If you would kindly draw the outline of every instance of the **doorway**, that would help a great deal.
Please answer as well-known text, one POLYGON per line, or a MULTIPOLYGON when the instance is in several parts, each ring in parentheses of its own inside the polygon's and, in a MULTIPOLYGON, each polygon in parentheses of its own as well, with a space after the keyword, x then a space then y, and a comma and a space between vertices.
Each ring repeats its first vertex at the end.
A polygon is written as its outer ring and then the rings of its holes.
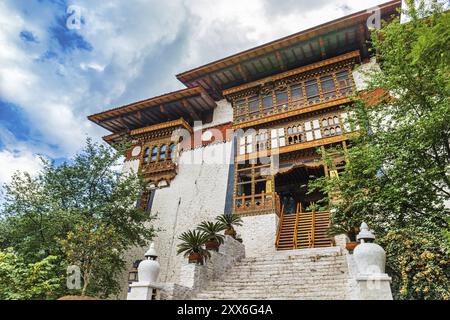
POLYGON ((284 214, 295 214, 298 208, 299 212, 306 212, 312 203, 316 203, 325 197, 321 192, 316 191, 308 195, 308 181, 324 176, 324 170, 323 166, 313 166, 297 165, 299 166, 294 166, 288 169, 281 170, 275 177, 275 192, 279 195, 281 204, 284 209, 284 214))

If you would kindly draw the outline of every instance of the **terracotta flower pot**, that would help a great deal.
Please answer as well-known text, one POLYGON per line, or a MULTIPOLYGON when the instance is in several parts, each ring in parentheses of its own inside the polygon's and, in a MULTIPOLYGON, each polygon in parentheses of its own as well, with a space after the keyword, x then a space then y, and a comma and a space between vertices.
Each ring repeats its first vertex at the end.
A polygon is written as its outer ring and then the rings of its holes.
POLYGON ((205 246, 208 251, 209 250, 218 251, 220 244, 217 240, 210 240, 205 243, 205 246))
POLYGON ((236 234, 236 230, 235 232, 234 228, 228 228, 230 229, 226 229, 224 232, 225 235, 228 235, 234 238, 235 238, 236 234))
POLYGON ((350 241, 352 242, 347 242, 346 245, 346 249, 351 252, 353 251, 358 244, 358 242, 354 241, 350 241))
POLYGON ((203 261, 203 256, 202 258, 201 254, 197 253, 191 253, 188 258, 188 262, 191 263, 197 263, 201 264, 203 261))

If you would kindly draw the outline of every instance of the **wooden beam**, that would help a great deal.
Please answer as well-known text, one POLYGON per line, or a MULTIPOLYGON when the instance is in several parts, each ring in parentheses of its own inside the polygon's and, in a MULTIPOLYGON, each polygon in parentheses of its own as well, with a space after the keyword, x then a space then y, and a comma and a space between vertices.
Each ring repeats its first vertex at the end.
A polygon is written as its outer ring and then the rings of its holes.
POLYGON ((185 100, 187 99, 183 99, 181 102, 184 108, 186 108, 186 109, 191 117, 196 121, 201 120, 201 118, 195 111, 193 107, 185 100))
POLYGON ((325 41, 322 36, 321 38, 320 36, 318 43, 319 41, 320 52, 321 50, 321 56, 323 60, 324 58, 325 60, 326 56, 325 41))
POLYGON ((309 41, 309 47, 312 54, 313 56, 315 52, 315 51, 313 46, 311 41, 310 43, 309 41))
POLYGON ((163 115, 167 116, 171 116, 170 115, 166 108, 164 104, 162 104, 159 106, 159 110, 163 115))
POLYGON ((209 86, 216 91, 220 93, 221 91, 221 90, 218 85, 212 77, 211 74, 208 74, 206 78, 206 80, 209 86))
POLYGON ((127 125, 122 116, 119 116, 117 119, 117 120, 125 129, 130 130, 129 126, 127 125))
POLYGON ((366 27, 364 24, 360 24, 358 27, 357 32, 357 41, 359 42, 362 49, 362 56, 367 55, 368 51, 366 39, 366 27))
POLYGON ((302 44, 300 47, 303 59, 304 58, 306 58, 306 54, 304 49, 302 44))
POLYGON ((249 77, 248 73, 244 66, 241 64, 237 64, 236 69, 243 79, 247 82, 248 82, 250 78, 249 77))
POLYGON ((275 54, 277 61, 278 62, 280 66, 282 71, 286 70, 286 65, 283 58, 281 53, 278 51, 276 51, 275 54))
POLYGON ((295 52, 295 51, 292 47, 291 52, 293 56, 294 56, 295 60, 300 60, 295 52))

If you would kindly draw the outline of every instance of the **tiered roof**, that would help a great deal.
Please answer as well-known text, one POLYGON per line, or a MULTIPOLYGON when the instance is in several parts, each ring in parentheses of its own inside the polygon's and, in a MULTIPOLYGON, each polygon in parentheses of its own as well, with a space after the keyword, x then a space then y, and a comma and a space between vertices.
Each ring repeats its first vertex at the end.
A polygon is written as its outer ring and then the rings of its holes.
MULTIPOLYGON (((187 88, 109 110, 89 116, 88 119, 109 130, 115 134, 125 133, 135 129, 182 118, 191 123, 195 120, 203 120, 216 106, 215 100, 223 99, 223 91, 238 86, 280 73, 308 65, 343 54, 358 51, 362 59, 369 58, 369 43, 370 35, 367 25, 368 18, 374 13, 369 10, 364 10, 320 25, 233 55, 176 75, 187 88)), ((399 15, 398 11, 401 6, 401 0, 394 0, 378 6, 382 19, 389 20, 394 15, 399 15)))

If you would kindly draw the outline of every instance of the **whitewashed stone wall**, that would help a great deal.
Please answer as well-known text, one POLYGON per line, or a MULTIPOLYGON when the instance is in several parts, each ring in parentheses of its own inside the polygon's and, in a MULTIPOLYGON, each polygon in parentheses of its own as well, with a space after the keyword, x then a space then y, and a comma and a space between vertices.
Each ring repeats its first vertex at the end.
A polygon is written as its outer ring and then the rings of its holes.
POLYGON ((223 99, 215 103, 217 103, 216 109, 215 107, 214 111, 213 118, 212 122, 207 124, 203 125, 203 128, 207 128, 219 125, 224 123, 231 122, 233 118, 233 112, 231 104, 225 99, 223 99))
POLYGON ((224 212, 229 167, 227 163, 206 163, 204 156, 209 153, 219 154, 224 152, 230 156, 231 148, 231 142, 212 145, 185 152, 181 155, 178 174, 172 182, 169 188, 160 189, 156 191, 151 211, 159 216, 156 225, 162 229, 155 240, 156 249, 160 254, 161 272, 159 282, 173 282, 177 280, 181 264, 186 259, 176 254, 177 244, 179 243, 178 236, 183 232, 196 227, 201 221, 213 219, 224 212))
POLYGON ((199 291, 207 288, 210 281, 220 279, 225 275, 227 271, 233 267, 236 263, 245 257, 245 252, 244 245, 227 235, 224 242, 220 247, 218 252, 211 252, 211 258, 206 261, 205 265, 188 264, 186 260, 183 263, 180 270, 180 274, 177 285, 178 287, 174 286, 173 291, 164 290, 166 299, 174 299, 187 298, 199 291))
MULTIPOLYGON (((204 220, 213 220, 224 212, 231 151, 231 142, 213 144, 191 150, 183 151, 178 160, 178 174, 172 181, 169 187, 156 190, 152 205, 151 212, 157 216, 154 226, 160 230, 154 240, 156 249, 159 254, 159 261, 162 268, 157 282, 174 283, 178 281, 182 263, 187 259, 176 254, 179 234, 195 227, 204 220)), ((226 100, 219 101, 213 115, 213 121, 202 128, 214 126, 232 121, 232 107, 226 100)), ((124 258, 127 262, 128 269, 135 260, 142 259, 146 248, 134 248, 128 252, 124 258)), ((124 162, 123 172, 137 171, 139 164, 138 160, 124 162)), ((123 276, 122 284, 123 290, 119 297, 125 300, 128 286, 127 272, 123 276)))
POLYGON ((362 64, 354 69, 352 73, 357 91, 359 91, 363 90, 367 88, 367 74, 372 71, 375 70, 379 70, 379 66, 376 61, 375 57, 370 58, 370 62, 362 64))
MULTIPOLYGON (((225 154, 224 158, 231 155, 231 142, 219 143, 183 152, 179 159, 178 174, 172 181, 169 187, 156 190, 151 210, 152 214, 157 214, 157 220, 152 224, 160 230, 154 240, 156 249, 159 254, 159 260, 161 267, 158 283, 176 283, 179 278, 179 273, 182 265, 187 259, 177 254, 178 237, 184 232, 195 227, 204 220, 213 220, 224 212, 229 168, 229 161, 213 163, 209 155, 213 154, 218 155, 225 154)), ((126 259, 128 267, 134 261, 142 258, 146 248, 135 248, 127 253, 126 259)), ((125 299, 126 295, 127 281, 124 275, 123 284, 124 290, 119 298, 125 299)))
POLYGON ((264 215, 250 216, 242 218, 243 222, 242 226, 236 228, 237 233, 242 237, 246 252, 246 257, 255 257, 268 254, 272 254, 276 252, 275 244, 278 222, 278 216, 275 214, 266 214, 264 215))

